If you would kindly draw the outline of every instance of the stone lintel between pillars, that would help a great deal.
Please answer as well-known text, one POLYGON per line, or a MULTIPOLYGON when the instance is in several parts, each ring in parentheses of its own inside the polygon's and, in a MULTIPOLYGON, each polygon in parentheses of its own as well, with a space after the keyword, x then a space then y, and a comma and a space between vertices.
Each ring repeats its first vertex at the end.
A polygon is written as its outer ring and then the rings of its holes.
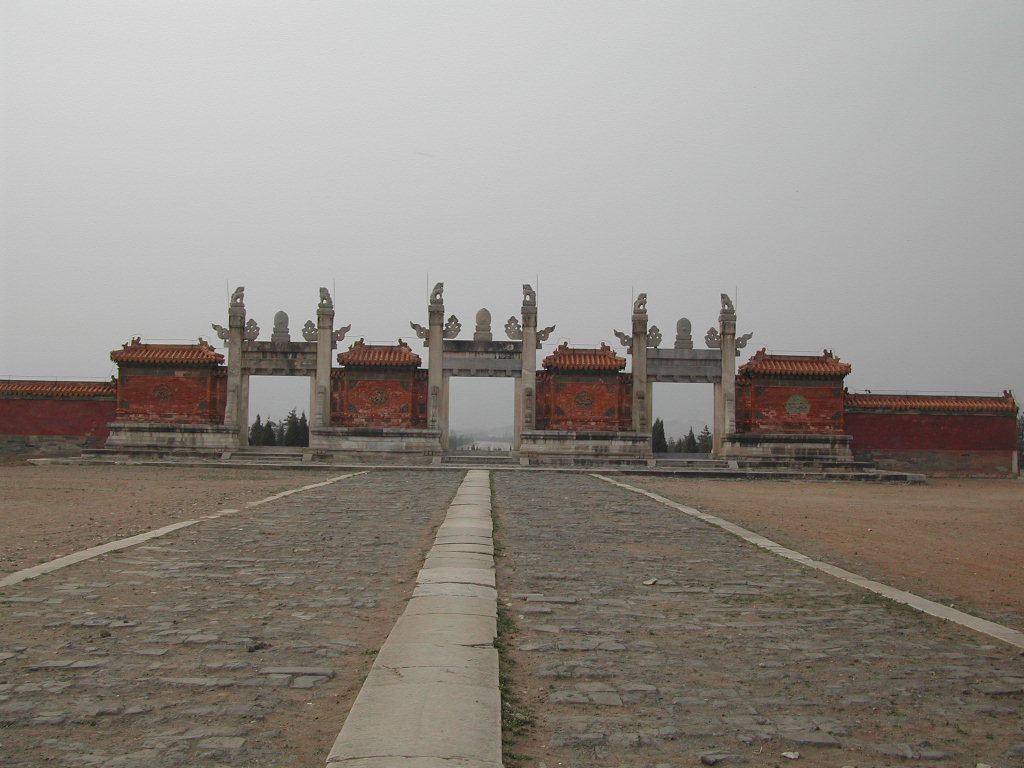
POLYGON ((492 646, 496 635, 496 599, 488 472, 471 469, 459 490, 425 563, 418 576, 413 596, 376 658, 327 760, 329 766, 352 768, 431 768, 501 768, 501 732, 497 650, 492 646))

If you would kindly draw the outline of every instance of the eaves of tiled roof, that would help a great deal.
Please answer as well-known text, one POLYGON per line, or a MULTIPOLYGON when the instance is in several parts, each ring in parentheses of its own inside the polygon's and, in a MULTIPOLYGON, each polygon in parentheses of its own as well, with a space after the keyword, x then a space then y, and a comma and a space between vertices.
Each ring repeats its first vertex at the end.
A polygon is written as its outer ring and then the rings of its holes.
POLYGON ((375 345, 367 344, 361 339, 352 345, 348 351, 339 354, 337 358, 339 363, 346 366, 371 367, 418 367, 421 363, 421 358, 411 350, 409 346, 400 340, 398 345, 375 345))
POLYGON ((29 398, 34 399, 73 399, 114 398, 116 394, 116 383, 112 381, 105 382, 9 380, 0 382, 0 398, 9 399, 29 398))
POLYGON ((213 346, 201 339, 198 344, 186 345, 162 344, 144 344, 137 338, 123 345, 122 349, 111 352, 110 359, 120 364, 179 365, 218 365, 224 362, 224 355, 216 352, 213 346))
POLYGON ((610 347, 603 343, 599 349, 570 349, 567 343, 562 343, 553 354, 545 358, 542 364, 545 369, 553 370, 590 371, 615 371, 622 370, 626 364, 625 358, 618 357, 610 347))
POLYGON ((1011 393, 1007 391, 1001 396, 974 396, 896 395, 845 392, 844 397, 844 408, 851 409, 906 411, 927 411, 989 413, 1017 413, 1017 405, 1011 393))
POLYGON ((749 374, 818 377, 826 377, 845 376, 851 372, 853 366, 842 362, 827 349, 820 355, 783 355, 769 354, 763 347, 746 363, 739 368, 737 372, 740 376, 749 374))

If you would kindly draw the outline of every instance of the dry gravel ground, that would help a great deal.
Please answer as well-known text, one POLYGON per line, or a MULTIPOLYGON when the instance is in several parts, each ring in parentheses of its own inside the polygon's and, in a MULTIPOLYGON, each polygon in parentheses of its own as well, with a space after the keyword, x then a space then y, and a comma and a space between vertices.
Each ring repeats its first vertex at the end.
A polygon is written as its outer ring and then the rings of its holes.
POLYGON ((340 472, 209 469, 201 468, 104 465, 30 465, 0 466, 0 574, 6 574, 87 548, 227 508, 234 508, 279 492, 324 480, 340 472))
POLYGON ((702 480, 632 477, 624 480, 746 527, 790 548, 863 575, 1019 629, 1024 629, 1024 482, 1009 480, 931 480, 923 486, 833 482, 702 480))

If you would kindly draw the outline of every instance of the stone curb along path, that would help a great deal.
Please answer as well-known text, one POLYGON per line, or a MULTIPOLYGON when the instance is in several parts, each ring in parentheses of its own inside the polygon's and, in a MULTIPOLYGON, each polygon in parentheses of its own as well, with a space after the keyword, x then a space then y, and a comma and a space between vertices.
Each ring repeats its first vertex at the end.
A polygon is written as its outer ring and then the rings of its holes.
POLYGON ((191 520, 182 521, 129 537, 116 540, 68 555, 34 566, 14 572, 0 579, 0 588, 10 586, 66 567, 105 554, 130 547, 198 523, 249 510, 270 502, 298 493, 325 486, 352 477, 367 473, 365 471, 343 474, 324 481, 284 491, 254 502, 248 502, 243 509, 225 509, 191 520))
POLYGON ((953 622, 1024 650, 1024 632, 977 617, 919 596, 861 576, 825 562, 816 560, 724 519, 678 503, 658 494, 597 474, 592 476, 614 485, 645 496, 690 516, 727 531, 756 546, 810 568, 815 569, 933 616, 953 622))
POLYGON ((413 596, 379 652, 327 759, 328 768, 501 768, 501 717, 498 681, 498 653, 495 647, 497 598, 493 553, 490 472, 470 469, 456 494, 418 576, 413 596))

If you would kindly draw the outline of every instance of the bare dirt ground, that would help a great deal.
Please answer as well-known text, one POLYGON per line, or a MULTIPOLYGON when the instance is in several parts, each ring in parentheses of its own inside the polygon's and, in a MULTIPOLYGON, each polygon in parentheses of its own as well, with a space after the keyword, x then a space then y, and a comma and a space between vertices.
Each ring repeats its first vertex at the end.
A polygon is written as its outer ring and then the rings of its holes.
POLYGON ((339 472, 208 469, 202 468, 101 465, 0 465, 0 575, 5 574, 97 545, 226 508, 232 508, 286 490, 321 481, 339 472))
POLYGON ((1024 482, 1009 480, 932 480, 923 485, 890 485, 867 483, 773 481, 688 480, 661 477, 644 479, 633 477, 626 481, 747 527, 783 545, 857 573, 1020 629, 1024 629, 1024 482))

